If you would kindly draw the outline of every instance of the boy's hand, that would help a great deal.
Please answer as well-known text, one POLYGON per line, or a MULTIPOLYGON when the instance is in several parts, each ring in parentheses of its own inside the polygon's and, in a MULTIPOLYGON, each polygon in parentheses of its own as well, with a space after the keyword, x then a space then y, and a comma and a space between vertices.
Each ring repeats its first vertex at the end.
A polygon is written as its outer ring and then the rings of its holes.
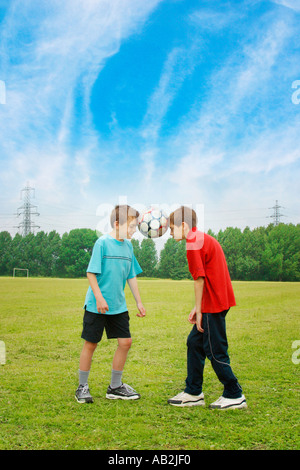
POLYGON ((202 327, 202 313, 198 312, 200 313, 196 313, 196 324, 197 330, 203 333, 204 331, 204 329, 202 327))
POLYGON ((137 303, 137 307, 139 311, 139 313, 137 313, 137 316, 140 317, 145 317, 146 313, 146 311, 142 303, 137 303))
POLYGON ((188 321, 192 324, 196 324, 198 331, 203 332, 204 332, 203 328, 202 327, 202 313, 196 313, 196 308, 194 307, 190 313, 188 319, 188 321))
POLYGON ((192 324, 195 324, 196 322, 196 308, 194 307, 190 313, 188 317, 188 321, 192 324))
POLYGON ((103 296, 99 296, 97 297, 96 298, 96 303, 98 312, 103 314, 107 313, 105 312, 110 310, 109 309, 108 305, 103 296))

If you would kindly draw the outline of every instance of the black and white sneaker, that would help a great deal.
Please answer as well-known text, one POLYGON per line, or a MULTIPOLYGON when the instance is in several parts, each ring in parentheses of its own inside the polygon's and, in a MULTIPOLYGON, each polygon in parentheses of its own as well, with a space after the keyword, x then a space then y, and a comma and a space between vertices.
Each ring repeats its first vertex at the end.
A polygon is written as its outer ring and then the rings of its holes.
POLYGON ((202 393, 199 395, 191 395, 185 392, 182 392, 167 401, 171 405, 181 407, 201 406, 205 406, 204 398, 204 394, 202 393))
POLYGON ((214 402, 208 406, 210 407, 208 408, 215 409, 225 410, 230 409, 240 409, 247 408, 247 405, 246 400, 244 395, 243 395, 239 398, 230 399, 232 398, 226 398, 222 396, 214 402))
POLYGON ((121 386, 113 389, 109 386, 107 390, 106 397, 106 398, 111 399, 133 400, 135 400, 140 398, 140 394, 139 394, 130 386, 126 384, 122 384, 121 386))
POLYGON ((76 391, 75 396, 76 399, 78 403, 93 403, 93 399, 90 393, 89 389, 88 384, 80 384, 76 391))

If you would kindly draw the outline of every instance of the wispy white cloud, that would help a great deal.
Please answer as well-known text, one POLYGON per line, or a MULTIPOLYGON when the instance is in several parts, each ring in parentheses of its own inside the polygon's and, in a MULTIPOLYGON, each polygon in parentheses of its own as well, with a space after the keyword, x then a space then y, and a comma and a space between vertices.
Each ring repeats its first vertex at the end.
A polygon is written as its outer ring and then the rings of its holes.
MULTIPOLYGON (((300 123, 299 118, 291 113, 296 111, 295 107, 291 109, 290 99, 291 93, 289 89, 296 73, 300 71, 299 65, 289 64, 288 53, 291 41, 296 33, 294 21, 268 13, 248 34, 242 35, 238 44, 226 61, 213 71, 205 91, 191 108, 190 113, 183 117, 180 124, 171 134, 160 149, 161 155, 165 151, 170 160, 166 173, 160 171, 160 165, 153 169, 155 175, 161 174, 158 192, 178 201, 206 203, 207 208, 217 206, 225 213, 230 207, 266 207, 265 200, 273 201, 275 195, 283 200, 287 197, 287 184, 290 204, 294 206, 297 200, 297 193, 294 174, 300 163, 300 153, 297 139, 300 123), (291 184, 280 177, 287 174, 291 184)), ((224 25, 225 19, 219 16, 219 26, 224 25)), ((267 221, 255 219, 254 224, 264 223, 267 221)), ((224 226, 229 223, 224 217, 224 226)))
POLYGON ((202 8, 201 10, 193 12, 189 18, 192 24, 205 30, 209 30, 215 34, 227 27, 232 27, 233 23, 244 16, 243 10, 231 9, 226 4, 226 11, 222 11, 219 9, 214 9, 202 8))
POLYGON ((171 181, 179 186, 192 187, 200 180, 207 177, 212 177, 214 170, 222 161, 224 157, 224 153, 219 148, 216 152, 214 149, 209 150, 203 147, 202 143, 194 143, 189 146, 186 154, 180 159, 173 172, 169 175, 170 181, 171 181))
POLYGON ((300 5, 298 0, 271 0, 275 3, 279 4, 296 11, 296 12, 300 12, 300 5))
POLYGON ((199 46, 198 41, 193 42, 188 49, 184 47, 176 47, 171 50, 164 64, 157 86, 154 90, 149 100, 147 111, 142 123, 140 133, 144 143, 144 146, 141 152, 141 159, 144 163, 144 167, 142 170, 146 176, 145 181, 149 185, 155 172, 156 165, 155 160, 157 156, 158 145, 158 141, 162 127, 166 124, 166 117, 183 84, 187 77, 193 73, 195 67, 199 60, 199 46))
POLYGON ((93 86, 108 57, 118 52, 122 40, 139 30, 148 16, 161 0, 152 0, 145 2, 138 0, 72 0, 45 2, 12 0, 10 9, 2 24, 0 43, 1 59, 1 68, 7 91, 6 105, 0 107, 0 128, 5 130, 5 135, 0 142, 1 164, 5 170, 1 175, 1 184, 6 185, 5 173, 10 173, 9 184, 18 187, 29 178, 35 180, 38 188, 58 188, 63 174, 67 175, 74 163, 76 170, 83 170, 82 186, 87 185, 90 180, 90 167, 88 162, 99 149, 99 136, 94 128, 90 108, 90 99, 93 86))
POLYGON ((161 74, 158 85, 152 94, 149 101, 147 111, 142 126, 142 135, 145 139, 156 140, 160 129, 163 123, 163 120, 186 77, 193 71, 194 65, 190 59, 191 57, 191 52, 185 48, 174 47, 168 55, 161 74))
MULTIPOLYGON (((184 149, 184 153, 171 174, 171 178, 176 181, 183 181, 186 185, 189 179, 193 182, 197 176, 201 177, 208 173, 208 169, 213 174, 222 167, 222 161, 225 157, 229 172, 242 168, 235 160, 242 158, 248 162, 247 150, 251 147, 263 152, 265 165, 255 165, 256 171, 271 166, 270 160, 266 163, 268 156, 271 160, 273 166, 282 164, 282 157, 274 158, 274 153, 266 150, 277 148, 276 154, 285 156, 284 147, 291 156, 291 163, 299 155, 295 138, 298 123, 289 121, 289 116, 285 116, 285 120, 273 124, 282 130, 269 128, 267 113, 271 110, 261 109, 257 115, 257 107, 263 97, 270 100, 268 105, 272 110, 272 100, 277 87, 272 80, 272 73, 282 55, 294 30, 281 20, 275 20, 269 26, 268 30, 258 34, 254 43, 247 43, 219 69, 213 77, 212 84, 206 101, 199 104, 199 109, 195 107, 183 124, 176 138, 176 147, 184 149), (239 127, 244 134, 240 138, 240 143, 236 143, 236 149, 232 148, 230 141, 232 134, 238 132, 239 127), (251 120, 251 116, 256 110, 255 119, 251 120), (280 145, 285 134, 284 146, 280 145), (243 156, 238 156, 238 151, 242 151, 243 156)), ((273 112, 278 115, 278 111, 274 108, 273 112)), ((287 107, 290 105, 287 99, 287 107)))
MULTIPOLYGON (((300 161, 300 149, 297 143, 297 136, 300 123, 300 118, 294 125, 286 124, 280 129, 265 131, 253 141, 249 144, 249 148, 244 148, 242 152, 240 150, 235 157, 235 161, 230 170, 230 176, 234 173, 246 174, 251 175, 256 175, 260 173, 269 174, 275 170, 281 171, 282 168, 293 164, 300 161)), ((229 176, 228 172, 227 170, 227 176, 229 176)))

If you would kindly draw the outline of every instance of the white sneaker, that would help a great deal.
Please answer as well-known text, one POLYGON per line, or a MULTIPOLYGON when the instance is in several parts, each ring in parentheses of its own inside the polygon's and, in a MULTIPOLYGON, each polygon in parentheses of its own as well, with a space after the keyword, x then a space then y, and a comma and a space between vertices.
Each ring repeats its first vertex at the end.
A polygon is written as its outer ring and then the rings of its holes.
POLYGON ((222 409, 220 410, 229 409, 238 409, 247 408, 247 405, 246 400, 244 395, 241 396, 243 397, 231 399, 232 398, 226 398, 222 396, 214 402, 208 406, 210 407, 208 408, 215 409, 222 409))
POLYGON ((185 392, 182 392, 167 401, 169 402, 168 403, 174 406, 182 407, 199 406, 203 406, 205 405, 204 398, 204 394, 202 393, 199 395, 191 395, 185 392))

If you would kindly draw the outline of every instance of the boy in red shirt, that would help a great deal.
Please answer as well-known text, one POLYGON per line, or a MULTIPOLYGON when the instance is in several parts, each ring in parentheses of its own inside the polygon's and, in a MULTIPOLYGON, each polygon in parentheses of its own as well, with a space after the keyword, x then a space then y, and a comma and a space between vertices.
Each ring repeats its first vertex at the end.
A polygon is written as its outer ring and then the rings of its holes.
POLYGON ((188 318, 190 323, 194 324, 187 341, 187 374, 185 391, 168 400, 169 404, 176 406, 187 406, 204 405, 204 395, 202 391, 203 373, 205 358, 209 359, 218 378, 224 386, 223 394, 218 400, 211 404, 209 408, 220 409, 247 408, 247 404, 240 385, 232 370, 228 353, 228 346, 226 332, 225 316, 230 308, 236 305, 230 277, 224 253, 219 243, 212 237, 197 230, 197 217, 195 211, 183 206, 170 214, 169 220, 172 237, 178 241, 185 239, 189 269, 194 280, 195 305, 188 318))

